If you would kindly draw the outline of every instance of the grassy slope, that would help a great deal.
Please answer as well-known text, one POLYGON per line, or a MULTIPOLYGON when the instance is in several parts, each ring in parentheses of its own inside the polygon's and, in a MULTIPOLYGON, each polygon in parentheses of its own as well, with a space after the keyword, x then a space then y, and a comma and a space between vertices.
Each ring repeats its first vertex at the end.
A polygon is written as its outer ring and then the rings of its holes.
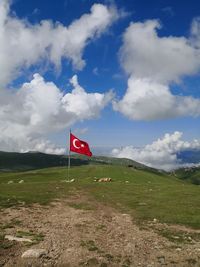
MULTIPOLYGON (((60 155, 52 155, 36 152, 22 153, 8 152, 4 152, 0 151, 0 171, 25 171, 34 169, 38 169, 51 167, 60 166, 67 166, 68 162, 68 158, 66 156, 60 155)), ((73 158, 71 164, 74 166, 83 165, 89 163, 85 160, 83 159, 73 158)))
POLYGON ((70 177, 75 178, 75 182, 71 183, 63 182, 67 174, 67 169, 63 167, 45 169, 20 173, 0 173, 0 206, 4 207, 19 204, 22 202, 31 203, 36 202, 45 204, 56 198, 61 197, 66 198, 69 194, 81 191, 88 194, 98 201, 102 201, 107 204, 120 208, 124 212, 130 212, 136 219, 143 220, 151 220, 155 218, 162 222, 190 225, 189 226, 200 228, 200 200, 199 196, 200 188, 194 185, 185 183, 173 177, 160 173, 153 173, 146 170, 139 170, 130 168, 123 166, 99 165, 88 165, 84 166, 74 167, 70 169, 70 177), (110 177, 114 180, 110 183, 102 183, 94 182, 94 177, 110 177), (25 183, 19 184, 18 182, 23 179, 25 183), (14 183, 7 184, 11 179, 14 183))
POLYGON ((96 156, 88 157, 83 155, 77 154, 73 154, 72 157, 72 159, 78 159, 86 161, 90 164, 105 164, 123 166, 131 166, 135 167, 139 169, 146 169, 154 171, 158 171, 158 170, 148 167, 147 166, 133 160, 126 158, 120 158, 101 156, 96 156))
MULTIPOLYGON (((36 152, 21 153, 9 152, 0 152, 0 171, 24 171, 38 169, 51 167, 66 166, 68 165, 68 156, 64 155, 52 155, 36 152)), ((157 173, 157 170, 148 167, 144 165, 129 159, 121 159, 117 158, 109 157, 98 156, 88 157, 81 155, 75 154, 71 154, 71 166, 76 166, 92 164, 104 164, 119 165, 126 166, 130 165, 137 168, 146 169, 150 170, 157 173)))
POLYGON ((193 184, 198 185, 200 185, 200 167, 196 167, 192 168, 182 168, 175 171, 176 176, 180 179, 190 182, 193 184))

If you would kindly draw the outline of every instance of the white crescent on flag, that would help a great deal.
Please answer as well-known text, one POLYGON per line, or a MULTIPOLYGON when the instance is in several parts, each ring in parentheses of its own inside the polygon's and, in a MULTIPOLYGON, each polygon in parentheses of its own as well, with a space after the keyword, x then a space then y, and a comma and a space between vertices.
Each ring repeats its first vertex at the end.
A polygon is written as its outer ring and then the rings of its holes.
POLYGON ((78 139, 74 139, 73 141, 73 145, 76 149, 80 149, 81 148, 76 145, 76 141, 78 141, 78 139))

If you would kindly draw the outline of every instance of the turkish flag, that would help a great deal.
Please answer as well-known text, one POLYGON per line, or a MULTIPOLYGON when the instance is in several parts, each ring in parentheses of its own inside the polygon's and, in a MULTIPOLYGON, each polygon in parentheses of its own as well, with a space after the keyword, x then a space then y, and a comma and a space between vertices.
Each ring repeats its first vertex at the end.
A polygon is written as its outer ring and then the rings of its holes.
POLYGON ((70 133, 70 151, 75 152, 77 153, 86 155, 90 157, 92 156, 92 152, 90 150, 88 143, 77 138, 77 137, 70 133))

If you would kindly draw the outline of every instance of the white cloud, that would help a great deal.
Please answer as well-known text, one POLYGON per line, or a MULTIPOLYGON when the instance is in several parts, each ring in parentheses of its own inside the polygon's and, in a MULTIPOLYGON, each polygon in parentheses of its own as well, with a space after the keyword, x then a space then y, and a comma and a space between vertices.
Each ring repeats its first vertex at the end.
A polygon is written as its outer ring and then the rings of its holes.
POLYGON ((120 51, 120 58, 122 65, 128 74, 134 75, 135 78, 147 78, 164 83, 173 81, 177 81, 184 75, 188 75, 195 74, 199 70, 200 64, 200 52, 196 49, 194 47, 190 40, 184 37, 175 37, 171 36, 167 37, 159 37, 157 31, 161 26, 157 20, 149 20, 143 23, 131 23, 129 27, 126 30, 123 37, 123 45, 120 51))
POLYGON ((192 24, 191 33, 190 38, 168 36, 170 37, 159 37, 157 31, 161 26, 157 20, 149 20, 143 23, 131 23, 124 33, 123 40, 123 44, 120 50, 120 60, 123 68, 129 76, 128 81, 128 88, 123 98, 119 101, 115 101, 113 104, 114 109, 121 112, 130 119, 141 120, 149 120, 171 118, 181 116, 200 116, 200 100, 190 96, 188 97, 173 95, 170 89, 171 82, 179 83, 184 75, 194 75, 198 73, 200 69, 200 50, 197 44, 200 36, 200 19, 195 19, 192 24))
POLYGON ((23 147, 21 144, 18 151, 25 153, 26 152, 33 151, 37 151, 42 152, 47 154, 51 154, 62 155, 66 154, 67 149, 63 147, 57 147, 54 143, 53 145, 50 141, 42 139, 38 139, 30 140, 26 138, 25 141, 25 145, 23 142, 23 147))
POLYGON ((33 79, 28 83, 24 83, 20 89, 16 91, 0 90, 0 146, 1 150, 16 151, 37 150, 46 152, 49 151, 57 151, 55 146, 52 145, 47 141, 41 138, 48 134, 64 129, 74 123, 81 120, 90 119, 98 117, 102 109, 109 103, 113 96, 112 91, 104 94, 96 93, 88 93, 79 85, 77 76, 72 77, 71 82, 73 87, 73 91, 64 95, 56 85, 52 82, 46 82, 39 74, 35 74, 33 79))
POLYGON ((64 95, 58 87, 52 82, 46 82, 40 74, 35 74, 32 80, 13 90, 4 88, 24 71, 32 66, 37 67, 44 62, 53 64, 58 70, 61 64, 61 60, 64 58, 71 62, 74 68, 81 70, 85 64, 83 57, 83 53, 85 48, 89 42, 98 37, 108 30, 109 26, 123 15, 113 6, 109 7, 101 4, 94 4, 88 14, 84 14, 78 19, 66 26, 58 22, 54 23, 49 20, 44 20, 39 23, 32 24, 25 19, 19 19, 10 9, 10 1, 6 0, 1 0, 0 3, 0 104, 0 149, 10 151, 19 151, 36 150, 48 153, 63 153, 65 149, 58 148, 45 139, 46 135, 62 130, 69 126, 75 122, 98 117, 102 109, 106 106, 113 96, 112 91, 104 94, 96 93, 88 93, 79 85, 77 76, 72 77, 71 82, 73 90, 64 95))
POLYGON ((193 19, 191 27, 191 41, 196 48, 200 48, 200 17, 197 17, 193 19))
POLYGON ((171 6, 167 6, 161 9, 161 11, 162 11, 167 15, 171 17, 172 17, 176 14, 175 13, 172 7, 171 6))
POLYGON ((153 167, 160 169, 169 170, 183 166, 180 160, 178 160, 177 155, 178 152, 190 149, 200 149, 200 141, 194 139, 192 142, 182 141, 182 133, 177 131, 172 134, 165 134, 163 138, 155 141, 151 144, 147 145, 142 148, 136 148, 132 146, 127 146, 120 149, 116 148, 112 150, 112 155, 116 157, 123 158, 129 158, 136 161, 144 164, 148 166, 153 167))
POLYGON ((70 81, 74 88, 71 93, 66 94, 63 98, 62 101, 64 108, 67 112, 71 112, 72 114, 76 114, 77 118, 77 119, 81 120, 86 119, 84 118, 90 119, 98 117, 99 114, 102 108, 103 108, 110 102, 113 97, 113 92, 111 91, 105 94, 95 93, 89 93, 91 94, 86 93, 84 89, 79 85, 76 74, 74 75, 70 81))
POLYGON ((89 14, 84 14, 78 19, 74 21, 67 27, 58 22, 54 23, 49 20, 44 20, 37 24, 32 25, 27 20, 21 20, 15 16, 10 14, 10 10, 9 1, 5 0, 1 0, 0 5, 0 86, 2 86, 13 80, 20 72, 23 68, 27 68, 45 59, 54 64, 57 68, 60 67, 61 59, 65 58, 72 62, 73 66, 78 69, 82 69, 86 63, 82 58, 83 51, 89 41, 100 36, 104 32, 105 32, 112 23, 119 18, 120 15, 114 7, 110 7, 100 4, 95 4, 92 6, 89 14))
POLYGON ((113 106, 114 110, 122 112, 126 116, 131 119, 136 120, 147 120, 164 119, 181 116, 186 116, 190 115, 194 117, 200 115, 200 100, 192 97, 176 96, 171 93, 169 86, 143 78, 144 79, 136 79, 131 76, 128 81, 128 87, 127 91, 122 100, 118 101, 120 102, 113 101, 113 106))
POLYGON ((98 76, 99 75, 99 71, 97 67, 95 67, 92 72, 93 72, 94 75, 98 76))
POLYGON ((82 135, 88 132, 89 129, 86 127, 82 128, 77 128, 73 129, 74 134, 77 135, 75 134, 79 135, 82 135))

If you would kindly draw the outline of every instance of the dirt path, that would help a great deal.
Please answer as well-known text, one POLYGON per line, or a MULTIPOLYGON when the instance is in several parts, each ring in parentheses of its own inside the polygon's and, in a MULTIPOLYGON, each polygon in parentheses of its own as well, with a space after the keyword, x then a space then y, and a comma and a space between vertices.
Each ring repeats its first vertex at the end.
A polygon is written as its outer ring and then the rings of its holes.
POLYGON ((61 266, 72 267, 85 266, 120 267, 139 266, 147 267, 168 266, 172 267, 187 266, 200 266, 200 242, 191 240, 190 244, 177 244, 157 234, 154 229, 161 229, 162 225, 158 225, 152 229, 149 224, 147 230, 141 230, 138 226, 134 224, 131 218, 128 214, 122 214, 112 208, 99 203, 89 202, 87 198, 79 195, 77 195, 67 200, 58 201, 49 206, 43 206, 35 205, 31 207, 26 207, 7 209, 0 213, 1 225, 4 225, 4 230, 6 234, 16 235, 16 233, 26 233, 31 231, 35 236, 38 242, 30 247, 33 248, 41 248, 47 251, 46 255, 34 260, 21 258, 22 253, 30 248, 24 244, 15 242, 13 246, 9 248, 0 248, 0 266, 10 267, 17 266, 61 266))

